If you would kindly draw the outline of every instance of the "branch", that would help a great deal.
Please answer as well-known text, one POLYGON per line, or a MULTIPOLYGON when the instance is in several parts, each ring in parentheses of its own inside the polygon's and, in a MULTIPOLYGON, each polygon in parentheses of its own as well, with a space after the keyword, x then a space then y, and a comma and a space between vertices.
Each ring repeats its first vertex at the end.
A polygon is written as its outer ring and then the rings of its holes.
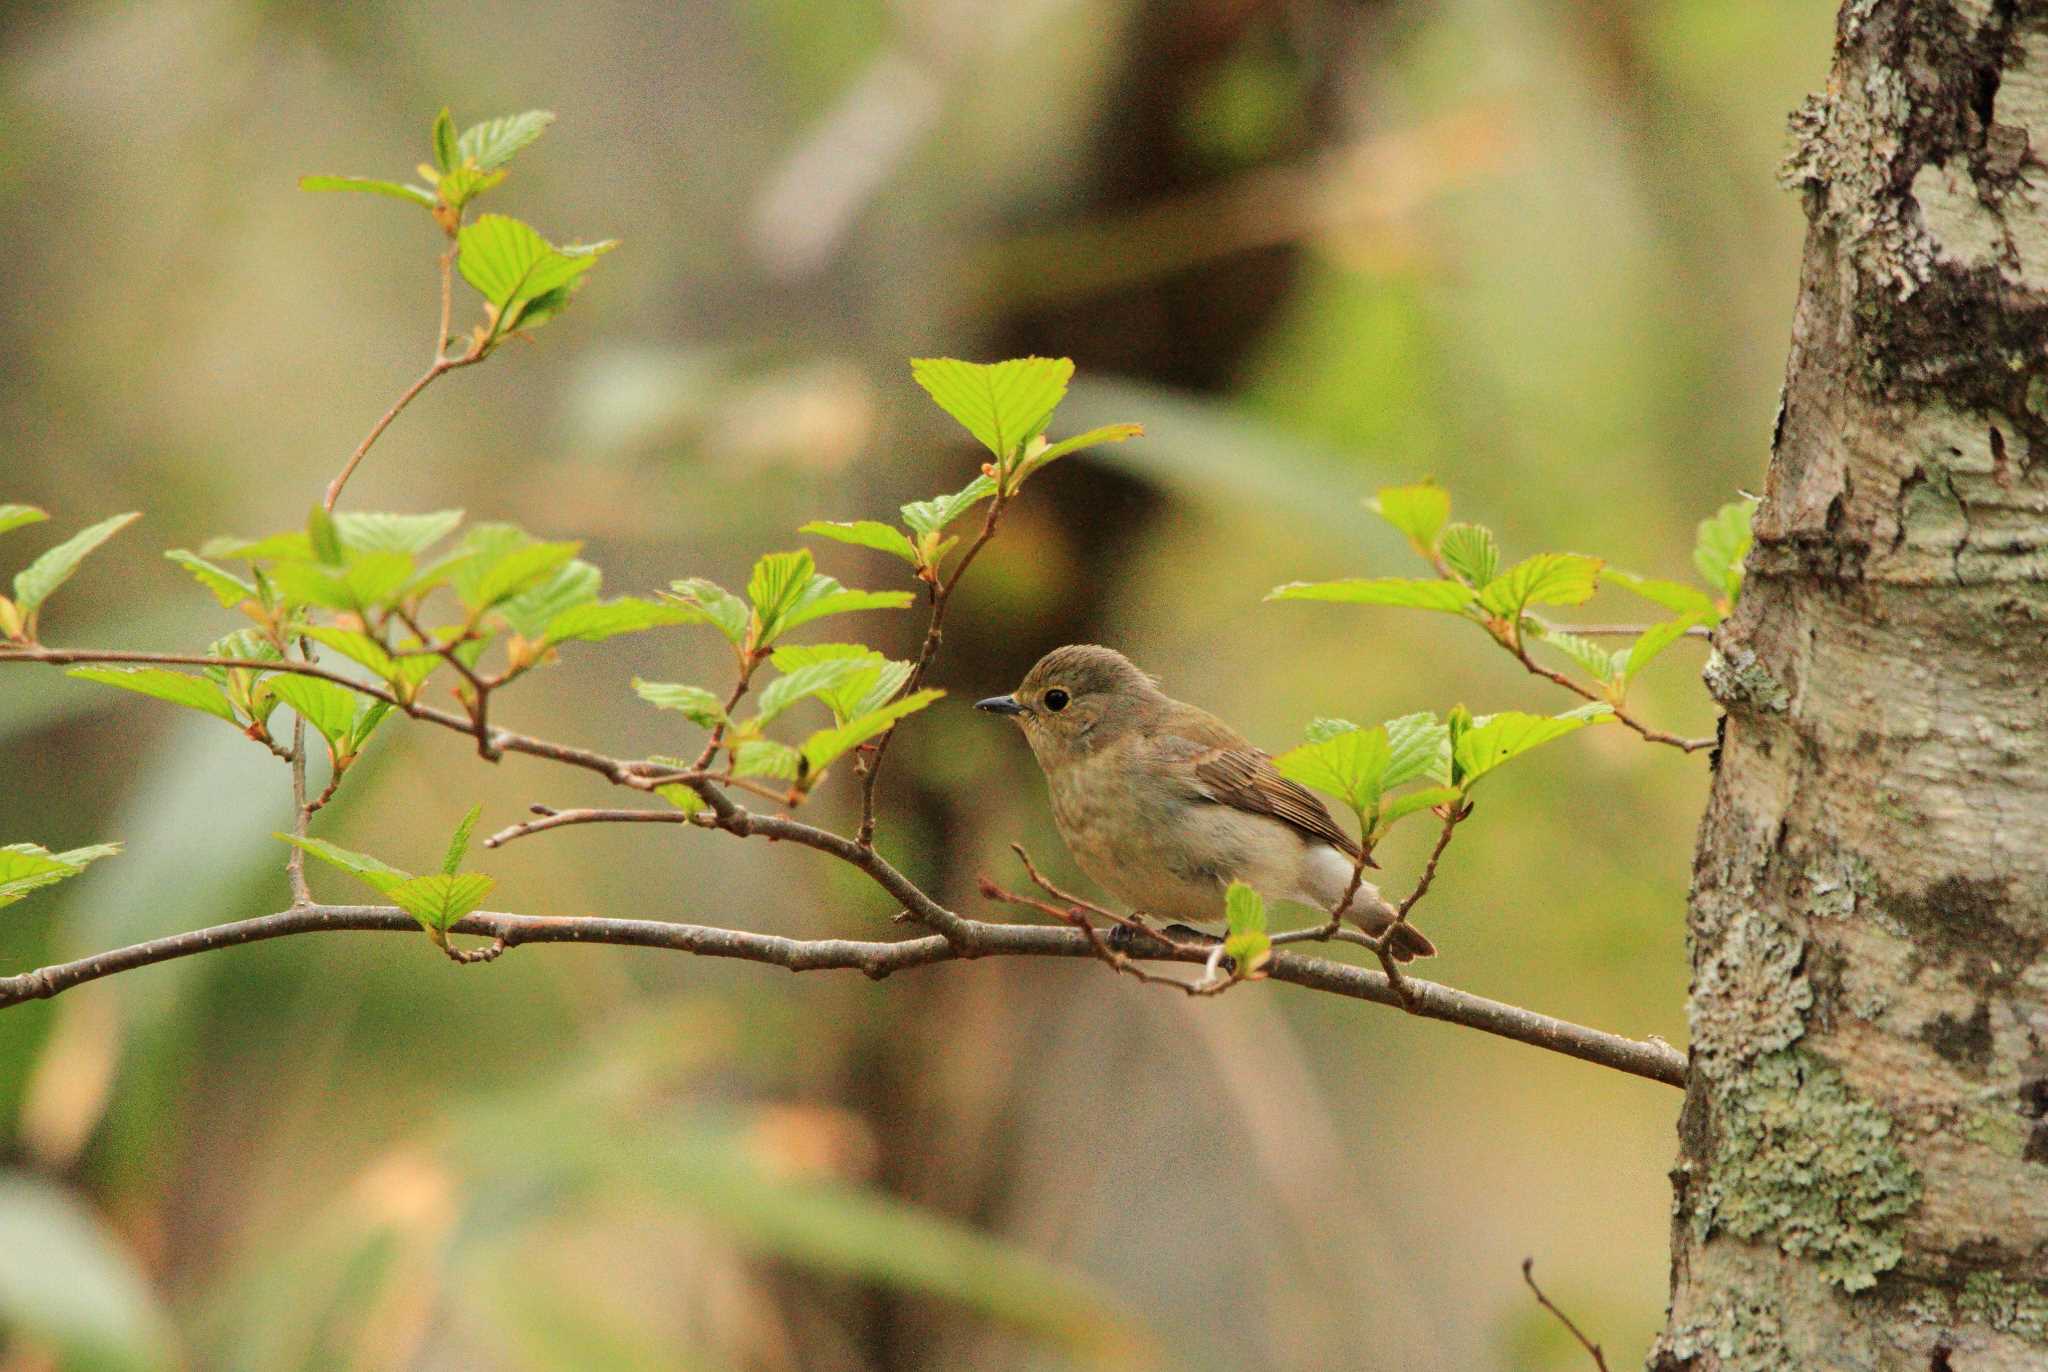
MULTIPOLYGON (((502 940, 507 948, 544 943, 582 943, 645 947, 758 962, 797 971, 851 969, 878 979, 903 969, 983 956, 1095 957, 1087 936, 1073 928, 982 922, 941 911, 957 928, 957 939, 937 934, 899 941, 807 940, 665 921, 474 912, 451 927, 450 933, 502 940)), ((420 934, 419 923, 395 907, 314 905, 161 938, 0 979, 0 1008, 53 996, 83 983, 158 963, 243 944, 308 933, 346 930, 420 934)), ((1633 1040, 1410 977, 1407 982, 1417 1014, 1493 1034, 1682 1089, 1687 1068, 1683 1054, 1657 1040, 1633 1040)), ((1273 980, 1383 1005, 1398 1006, 1401 1001, 1381 973, 1357 966, 1277 951, 1265 970, 1273 980)), ((1179 951, 1164 943, 1142 948, 1142 955, 1159 961, 1205 962, 1207 947, 1179 951)), ((776 827, 755 816, 764 833, 776 827)))
POLYGON ((1688 754, 1715 745, 1713 737, 1685 738, 1649 727, 1604 695, 1590 689, 1564 673, 1547 668, 1533 659, 1517 633, 1510 630, 1494 636, 1529 672, 1554 683, 1587 701, 1609 705, 1616 720, 1637 733, 1647 741, 1672 746, 1688 754))
POLYGON ((481 350, 473 350, 454 359, 438 355, 426 371, 410 385, 375 423, 328 486, 323 501, 323 508, 332 511, 349 479, 375 442, 407 406, 429 385, 445 373, 477 362, 485 355, 481 350))
POLYGON ((1589 1354, 1600 1372, 1609 1372, 1601 1346, 1591 1341, 1568 1316, 1548 1299, 1533 1278, 1533 1257, 1523 1259, 1522 1270, 1523 1277, 1541 1307, 1553 1315, 1589 1354))

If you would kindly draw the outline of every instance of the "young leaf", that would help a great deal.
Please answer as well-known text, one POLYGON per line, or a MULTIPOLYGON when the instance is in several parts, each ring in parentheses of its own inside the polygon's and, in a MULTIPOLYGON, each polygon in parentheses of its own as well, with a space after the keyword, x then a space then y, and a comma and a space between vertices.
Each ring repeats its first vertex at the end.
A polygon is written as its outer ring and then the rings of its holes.
POLYGON ((18 503, 0 504, 0 534, 22 526, 49 519, 48 513, 37 507, 18 503))
POLYGON ((1458 789, 1446 786, 1438 786, 1394 796, 1385 801, 1373 826, 1372 837, 1375 844, 1400 820, 1418 811, 1459 801, 1463 795, 1458 789))
POLYGON ((511 525, 483 525, 471 530, 464 542, 464 550, 472 556, 455 571, 452 582, 459 600, 474 612, 484 611, 522 592, 552 580, 580 552, 581 542, 538 542, 511 525))
POLYGON ((1714 615, 1717 623, 1719 617, 1713 597, 1693 586, 1673 581, 1646 577, 1627 571, 1608 569, 1603 573, 1605 580, 1648 600, 1684 615, 1705 612, 1714 615))
POLYGON ((929 535, 943 529, 972 507, 995 493, 996 484, 987 474, 981 474, 958 492, 904 505, 901 511, 905 524, 919 535, 929 535))
POLYGON ((1387 727, 1339 731, 1317 742, 1305 743, 1273 759, 1282 776, 1337 796, 1363 816, 1375 813, 1393 759, 1387 727))
POLYGON ((387 897, 417 920, 432 934, 443 935, 461 919, 481 906, 495 886, 495 878, 479 873, 435 873, 411 878, 385 889, 387 897))
POLYGON ((693 722, 708 729, 726 722, 725 710, 718 696, 703 688, 685 684, 647 681, 636 677, 631 683, 634 690, 643 699, 659 708, 677 710, 693 722))
POLYGON ((498 613, 518 634, 530 639, 541 638, 549 625, 565 612, 594 604, 602 587, 602 572, 579 558, 566 562, 545 579, 536 581, 498 606, 498 613))
POLYGON ((323 507, 315 505, 309 512, 307 527, 308 542, 314 556, 319 562, 332 566, 344 565, 344 552, 333 514, 323 507))
POLYGON ((1224 954, 1234 962, 1237 977, 1246 978, 1256 976, 1271 957, 1271 943, 1267 931, 1267 916, 1263 899, 1256 890, 1241 881, 1233 881, 1226 890, 1226 911, 1228 931, 1224 944, 1224 954))
POLYGON ((1690 629, 1712 617, 1711 612, 1697 612, 1679 619, 1659 623, 1644 632, 1628 650, 1618 674, 1623 682, 1631 681, 1653 660, 1685 635, 1690 629))
POLYGON ((256 599, 256 586, 185 549, 172 549, 165 552, 165 557, 188 571, 212 593, 222 607, 233 608, 245 600, 256 599))
POLYGON ((73 574, 83 559, 114 535, 140 517, 139 511, 115 516, 90 526, 45 552, 14 577, 15 601, 22 616, 32 621, 41 604, 73 574))
POLYGON ((765 724, 799 701, 846 683, 848 678, 863 672, 873 673, 873 665, 858 658, 838 658, 812 662, 792 670, 769 683, 760 696, 756 724, 765 724))
POLYGON ((1602 560, 1577 554, 1547 553, 1525 558, 1484 586, 1480 593, 1481 605, 1498 617, 1515 623, 1525 608, 1531 604, 1564 605, 1580 604, 1594 595, 1602 560))
POLYGON ((81 679, 119 687, 217 716, 231 723, 237 723, 233 709, 219 687, 204 678, 159 667, 83 666, 68 669, 66 674, 81 679))
POLYGON ((400 676, 399 662, 377 640, 362 632, 328 626, 308 626, 303 634, 367 668, 379 677, 388 681, 400 676))
POLYGON ((351 757, 359 752, 377 727, 395 708, 387 702, 372 698, 359 698, 356 717, 350 733, 345 751, 351 757))
POLYGON ((916 548, 899 528, 874 520, 853 521, 812 521, 800 527, 797 532, 820 536, 844 543, 862 546, 889 553, 913 565, 918 561, 916 548))
POLYGON ((513 155, 539 138, 556 117, 551 110, 531 110, 522 113, 494 118, 472 126, 462 132, 458 141, 459 156, 487 172, 503 166, 513 155))
POLYGON ((1518 755, 1612 715, 1611 707, 1604 704, 1587 705, 1554 717, 1512 712, 1472 718, 1469 727, 1457 732, 1454 742, 1454 783, 1468 789, 1480 778, 1518 755))
POLYGON ((445 174, 454 170, 461 164, 461 155, 450 111, 444 106, 433 123, 432 138, 436 166, 441 173, 445 174))
POLYGON ((1025 458, 1020 467, 1020 479, 1063 457, 1084 449, 1111 443, 1120 443, 1144 434, 1143 426, 1133 423, 1119 423, 1099 427, 1050 445, 1034 450, 1027 446, 1025 458))
POLYGON ((844 588, 833 577, 815 576, 790 608, 784 612, 776 629, 777 635, 824 616, 875 609, 906 608, 915 597, 911 591, 869 591, 844 588))
POLYGON ((1406 536, 1417 551, 1426 557, 1435 549, 1437 538, 1448 520, 1451 506, 1449 494, 1431 481, 1416 484, 1381 488, 1368 503, 1369 507, 1406 536))
POLYGON ((418 514, 366 513, 342 513, 334 516, 335 527, 343 546, 355 552, 393 552, 417 556, 458 527, 464 514, 459 508, 418 514))
POLYGON ((466 852, 474 827, 480 816, 482 806, 480 802, 469 810, 457 825, 445 854, 441 870, 443 874, 452 876, 458 872, 462 859, 466 852))
POLYGON ((436 204, 436 197, 432 191, 414 185, 364 177, 327 175, 307 175, 301 177, 298 184, 302 190, 318 192, 362 192, 404 200, 431 208, 436 204))
POLYGON ((663 596, 690 609, 698 618, 713 625, 736 647, 745 647, 752 613, 745 601, 705 578, 692 578, 671 582, 671 591, 663 596))
POLYGON ((1277 587, 1266 596, 1267 600, 1300 600, 1399 606, 1460 614, 1475 601, 1475 594, 1466 586, 1454 581, 1395 578, 1351 578, 1326 582, 1296 582, 1277 587))
POLYGON ((465 164, 439 178, 439 196, 441 201, 451 207, 459 209, 477 196, 501 183, 508 173, 501 171, 486 171, 465 164))
POLYGON ((842 724, 881 707, 894 697, 908 679, 912 665, 906 661, 885 659, 881 653, 857 644, 826 644, 818 645, 790 645, 776 649, 772 657, 778 670, 791 674, 814 664, 831 661, 850 661, 855 670, 816 692, 817 698, 832 711, 835 721, 842 724))
POLYGON ((1072 360, 1032 357, 980 365, 949 358, 912 359, 913 377, 934 401, 991 451, 1001 465, 1009 463, 1028 441, 1040 435, 1063 397, 1074 370, 1072 360))
POLYGON ((775 780, 795 781, 803 765, 802 755, 788 745, 771 740, 755 739, 740 743, 734 752, 733 771, 738 776, 764 777, 775 780))
POLYGON ((1346 719, 1330 717, 1314 717, 1305 730, 1306 739, 1310 744, 1323 742, 1341 733, 1353 731, 1359 728, 1357 724, 1346 719))
POLYGON ((345 849, 322 839, 297 836, 280 832, 273 836, 303 850, 309 854, 354 876, 381 892, 388 893, 396 886, 411 879, 411 875, 368 855, 345 849))
POLYGON ((310 561, 314 556, 305 531, 299 530, 254 540, 232 536, 220 536, 207 540, 200 549, 201 554, 210 558, 232 558, 238 560, 252 561, 280 559, 310 561))
POLYGON ((120 852, 120 844, 101 844, 54 854, 39 845, 22 843, 0 846, 0 906, 5 906, 21 899, 33 891, 78 875, 94 860, 120 852))
POLYGON ((1555 627, 1544 626, 1540 641, 1559 650, 1596 680, 1604 684, 1613 680, 1618 669, 1617 655, 1591 641, 1555 627))
POLYGON ((608 602, 588 602, 567 607, 547 622, 541 640, 549 646, 571 641, 597 642, 619 635, 693 621, 700 616, 686 607, 631 597, 622 597, 608 602))
POLYGON ((836 727, 814 733, 803 742, 802 749, 807 778, 814 781, 817 775, 844 753, 887 730, 899 720, 924 708, 945 693, 941 690, 927 688, 893 701, 836 727))
POLYGON ((345 751, 355 725, 358 695, 335 683, 314 677, 292 674, 279 674, 268 683, 272 692, 296 712, 329 743, 330 749, 338 753, 345 751))
POLYGON ((1483 587, 1494 579, 1499 565, 1498 546, 1492 531, 1478 524, 1458 523, 1441 529, 1436 545, 1438 554, 1456 575, 1473 587, 1483 587))
POLYGON ((1389 762, 1380 783, 1386 791, 1416 779, 1449 780, 1451 750, 1448 727, 1431 712, 1419 712, 1388 720, 1384 726, 1389 744, 1389 762))
POLYGON ((1743 578, 1743 564, 1753 540, 1752 524, 1757 502, 1745 498, 1723 505, 1716 514, 1699 524, 1694 555, 1695 567, 1731 607, 1739 595, 1743 578))
POLYGON ((750 576, 747 592, 761 629, 760 638, 765 643, 778 630, 780 618, 806 590, 814 574, 814 560, 807 548, 793 551, 766 554, 757 561, 750 576))
MULTIPOLYGON (((616 246, 614 239, 587 245, 552 245, 529 225, 507 216, 487 214, 460 229, 458 265, 465 279, 490 302, 497 315, 493 335, 502 335, 520 326, 522 312, 542 297, 570 288, 594 265, 596 258, 616 246)), ((558 302, 545 312, 554 313, 560 306, 558 302)))

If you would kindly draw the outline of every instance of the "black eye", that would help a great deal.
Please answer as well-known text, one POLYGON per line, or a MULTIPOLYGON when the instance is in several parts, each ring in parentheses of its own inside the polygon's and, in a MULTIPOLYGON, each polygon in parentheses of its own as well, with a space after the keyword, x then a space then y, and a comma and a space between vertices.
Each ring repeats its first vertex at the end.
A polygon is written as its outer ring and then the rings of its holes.
POLYGON ((1055 687, 1048 690, 1044 693, 1043 700, 1047 709, 1054 712, 1062 711, 1069 702, 1069 694, 1063 689, 1055 687))

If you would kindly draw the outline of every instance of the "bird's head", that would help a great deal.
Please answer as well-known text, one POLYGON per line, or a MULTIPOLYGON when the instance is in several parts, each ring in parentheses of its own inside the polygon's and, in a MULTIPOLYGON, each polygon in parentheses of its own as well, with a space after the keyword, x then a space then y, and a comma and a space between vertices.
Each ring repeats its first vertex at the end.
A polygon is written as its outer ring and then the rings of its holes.
POLYGON ((1086 644, 1062 646, 1046 654, 1030 670, 1013 694, 976 701, 976 709, 1011 717, 1022 728, 1042 766, 1049 770, 1065 761, 1093 751, 1140 724, 1167 701, 1153 679, 1112 648, 1086 644))

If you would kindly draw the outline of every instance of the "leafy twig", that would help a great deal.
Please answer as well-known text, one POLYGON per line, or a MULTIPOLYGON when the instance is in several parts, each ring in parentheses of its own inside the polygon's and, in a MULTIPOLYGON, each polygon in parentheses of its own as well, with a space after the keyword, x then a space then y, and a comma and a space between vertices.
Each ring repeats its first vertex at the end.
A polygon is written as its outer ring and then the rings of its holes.
POLYGON ((1509 630, 1495 632, 1493 637, 1531 673, 1547 680, 1590 702, 1609 705, 1616 720, 1637 733, 1647 741, 1672 746, 1688 754, 1714 745, 1714 738, 1686 738, 1652 728, 1633 716, 1623 707, 1564 673, 1547 668, 1533 659, 1518 634, 1509 630))

